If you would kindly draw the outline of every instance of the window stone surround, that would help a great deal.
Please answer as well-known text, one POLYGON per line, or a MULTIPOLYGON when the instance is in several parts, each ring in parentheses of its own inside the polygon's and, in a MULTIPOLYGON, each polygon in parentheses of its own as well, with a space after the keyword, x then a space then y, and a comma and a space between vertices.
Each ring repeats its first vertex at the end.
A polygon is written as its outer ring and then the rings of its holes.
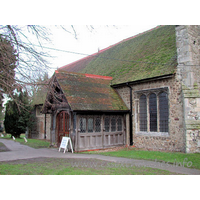
MULTIPOLYGON (((151 136, 166 137, 170 137, 169 132, 153 132, 149 130, 149 115, 148 111, 147 112, 147 116, 148 130, 146 131, 140 131, 139 128, 139 100, 142 95, 145 95, 147 98, 147 110, 148 110, 149 106, 149 99, 148 101, 149 96, 153 93, 156 94, 157 102, 157 112, 158 117, 157 121, 158 131, 159 129, 159 97, 158 99, 159 94, 163 93, 164 92, 168 94, 169 94, 169 88, 167 87, 162 87, 160 88, 155 88, 146 90, 142 90, 134 91, 135 99, 135 120, 136 130, 135 134, 138 136, 151 136)), ((169 100, 168 103, 169 105, 169 100)))

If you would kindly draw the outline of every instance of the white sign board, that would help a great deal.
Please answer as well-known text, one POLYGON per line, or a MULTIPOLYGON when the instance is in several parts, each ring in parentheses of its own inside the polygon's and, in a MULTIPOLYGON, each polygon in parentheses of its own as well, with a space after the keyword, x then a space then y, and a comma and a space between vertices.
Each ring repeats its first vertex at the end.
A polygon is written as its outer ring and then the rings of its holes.
POLYGON ((67 149, 68 152, 67 146, 68 147, 69 144, 70 146, 73 154, 73 150, 72 143, 70 137, 63 137, 60 145, 59 151, 59 153, 62 148, 64 149, 64 153, 65 153, 67 149))

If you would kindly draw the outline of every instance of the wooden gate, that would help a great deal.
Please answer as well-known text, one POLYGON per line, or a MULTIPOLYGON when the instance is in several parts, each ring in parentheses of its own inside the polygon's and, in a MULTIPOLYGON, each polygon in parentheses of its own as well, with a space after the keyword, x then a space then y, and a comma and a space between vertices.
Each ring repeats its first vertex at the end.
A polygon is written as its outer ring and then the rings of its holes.
POLYGON ((69 124, 70 118, 69 114, 65 111, 60 112, 57 116, 57 142, 59 146, 62 140, 62 137, 69 137, 69 128, 70 130, 69 124))

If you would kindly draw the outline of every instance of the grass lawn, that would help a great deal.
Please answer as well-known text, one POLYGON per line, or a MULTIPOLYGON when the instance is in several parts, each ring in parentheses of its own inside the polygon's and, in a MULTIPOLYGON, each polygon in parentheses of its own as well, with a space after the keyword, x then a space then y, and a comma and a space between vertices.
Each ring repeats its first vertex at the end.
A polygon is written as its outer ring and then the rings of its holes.
POLYGON ((18 160, 16 161, 0 162, 0 175, 176 175, 178 174, 167 171, 158 169, 154 169, 146 167, 141 167, 129 166, 127 165, 125 166, 115 163, 93 159, 74 159, 52 158, 33 158, 35 159, 18 160))
POLYGON ((184 164, 184 165, 186 168, 188 164, 188 167, 193 168, 200 169, 200 153, 194 153, 188 154, 176 152, 167 152, 151 151, 139 150, 135 148, 123 148, 123 149, 116 151, 100 152, 96 151, 92 152, 86 152, 84 153, 89 153, 105 155, 110 156, 122 157, 136 159, 153 160, 153 161, 157 160, 158 161, 162 161, 170 163, 179 163, 179 166, 184 164))
MULTIPOLYGON (((134 166, 129 167, 125 166, 119 166, 107 165, 103 167, 99 167, 96 161, 89 165, 87 163, 83 165, 74 165, 74 162, 64 159, 57 159, 52 162, 53 158, 49 160, 45 160, 44 162, 38 162, 37 160, 33 162, 28 160, 22 163, 4 162, 0 163, 0 174, 125 174, 171 174, 170 172, 157 169, 136 167, 134 166), (92 166, 95 165, 96 167, 92 166)), ((200 153, 187 154, 175 152, 168 152, 150 151, 146 151, 130 147, 128 148, 123 148, 119 150, 113 151, 100 151, 84 152, 87 153, 98 154, 110 156, 123 157, 127 158, 148 160, 159 161, 173 164, 177 162, 179 166, 189 167, 193 168, 200 169, 200 153)), ((26 144, 22 135, 21 134, 21 138, 16 138, 16 141, 34 148, 49 148, 49 142, 45 140, 32 139, 28 139, 26 144)), ((6 151, 5 146, 0 142, 0 151, 6 151)), ((9 134, 3 139, 11 139, 9 134)), ((80 159, 76 159, 76 162, 80 159)))
MULTIPOLYGON (((27 139, 28 142, 26 143, 24 140, 24 134, 22 134, 21 133, 20 138, 16 138, 15 141, 20 143, 24 145, 30 146, 30 147, 38 149, 39 148, 48 148, 50 144, 50 142, 46 140, 32 139, 27 139)), ((10 134, 8 134, 2 139, 8 139, 13 140, 10 136, 10 134)))

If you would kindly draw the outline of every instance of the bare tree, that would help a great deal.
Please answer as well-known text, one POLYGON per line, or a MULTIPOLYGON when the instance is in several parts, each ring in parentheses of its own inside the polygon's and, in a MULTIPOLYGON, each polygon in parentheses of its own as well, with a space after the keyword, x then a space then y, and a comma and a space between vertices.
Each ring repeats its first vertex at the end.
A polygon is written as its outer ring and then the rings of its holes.
MULTIPOLYGON (((47 58, 50 56, 43 47, 45 42, 50 42, 49 36, 51 35, 50 31, 47 27, 43 26, 33 25, 22 26, 16 25, 0 25, 0 36, 3 40, 8 41, 11 46, 15 56, 14 56, 16 60, 13 60, 13 57, 7 53, 5 57, 11 63, 12 62, 16 64, 12 65, 2 65, 1 69, 3 72, 1 77, 0 75, 0 87, 3 92, 8 94, 12 98, 14 88, 15 89, 20 89, 22 88, 27 89, 27 87, 42 84, 42 85, 47 84, 42 82, 40 84, 38 81, 38 77, 45 76, 43 75, 51 69, 48 66, 47 58), (8 81, 5 82, 6 77, 8 81), (4 84, 4 87, 1 86, 4 84)), ((77 26, 71 25, 60 25, 60 27, 68 33, 72 34, 76 40, 79 34, 77 26)), ((91 25, 84 26, 91 32, 95 30, 95 26, 91 25)), ((3 46, 3 42, 0 41, 0 52, 2 53, 3 46)))
POLYGON ((0 26, 0 33, 2 38, 4 38, 10 42, 13 46, 15 48, 18 60, 17 67, 15 71, 16 76, 15 77, 16 85, 18 82, 21 86, 23 83, 30 83, 30 80, 32 80, 32 76, 36 73, 40 73, 47 69, 47 64, 45 60, 45 57, 50 56, 46 54, 42 48, 42 41, 44 40, 48 41, 49 39, 48 35, 48 31, 45 27, 32 25, 25 26, 21 26, 13 25, 15 26, 7 25, 5 26, 0 26))
POLYGON ((39 84, 35 82, 37 76, 45 73, 49 69, 47 63, 45 59, 49 56, 44 50, 42 46, 43 41, 49 41, 49 32, 47 28, 43 26, 29 25, 25 26, 11 25, 5 25, 7 26, 0 25, 0 84, 0 88, 1 94, 6 93, 9 97, 13 98, 13 93, 14 89, 18 90, 23 89, 27 90, 27 86, 39 84))

